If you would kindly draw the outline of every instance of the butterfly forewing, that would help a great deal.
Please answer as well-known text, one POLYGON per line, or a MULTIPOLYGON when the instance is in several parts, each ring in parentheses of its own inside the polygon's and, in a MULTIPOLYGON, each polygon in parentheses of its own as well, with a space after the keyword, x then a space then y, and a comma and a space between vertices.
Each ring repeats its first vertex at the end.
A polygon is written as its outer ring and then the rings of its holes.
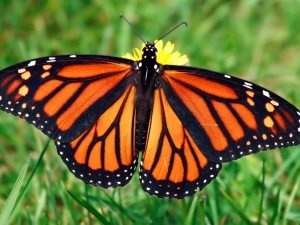
POLYGON ((112 104, 120 97, 132 79, 132 61, 118 58, 103 56, 98 56, 73 55, 69 56, 61 56, 40 58, 21 63, 0 71, 0 108, 3 110, 23 118, 41 130, 47 135, 53 139, 66 142, 72 140, 78 136, 86 129, 112 104))
POLYGON ((164 71, 161 84, 172 107, 185 127, 190 133, 196 143, 202 150, 204 155, 210 160, 214 162, 221 162, 230 161, 255 152, 267 149, 295 145, 300 143, 300 112, 292 105, 272 92, 246 81, 231 76, 205 70, 185 67, 167 66, 164 71))

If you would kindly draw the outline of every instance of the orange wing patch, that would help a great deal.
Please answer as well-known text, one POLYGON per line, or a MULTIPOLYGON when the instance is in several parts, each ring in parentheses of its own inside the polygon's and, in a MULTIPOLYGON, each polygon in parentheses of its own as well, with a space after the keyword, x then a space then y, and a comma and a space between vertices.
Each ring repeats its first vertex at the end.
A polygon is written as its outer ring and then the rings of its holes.
POLYGON ((274 113, 274 118, 277 123, 281 129, 285 131, 286 129, 286 124, 282 116, 277 112, 274 113))
MULTIPOLYGON (((81 164, 85 164, 86 163, 89 147, 89 145, 90 147, 94 138, 95 128, 93 127, 87 134, 83 139, 81 139, 79 144, 80 145, 76 146, 76 150, 77 149, 74 155, 74 157, 77 163, 81 164)), ((72 146, 72 143, 71 144, 72 146)))
POLYGON ((149 134, 142 160, 142 167, 140 172, 142 185, 145 191, 161 197, 171 197, 180 198, 184 196, 190 195, 195 192, 197 188, 202 188, 217 175, 221 165, 209 162, 195 143, 171 107, 162 89, 156 89, 154 96, 154 102, 150 125, 149 134), (160 188, 160 184, 164 183, 165 189, 160 188), (210 171, 207 170, 209 166, 210 171))
POLYGON ((82 85, 81 83, 73 83, 69 84, 64 87, 58 92, 45 104, 44 109, 45 112, 47 116, 51 117, 55 115, 68 101, 78 90, 82 85))
POLYGON ((102 146, 102 142, 98 141, 94 146, 91 151, 89 159, 88 166, 90 168, 93 170, 97 170, 102 168, 101 158, 102 146))
POLYGON ((240 115, 241 118, 248 127, 254 130, 258 130, 256 129, 258 128, 256 119, 253 113, 245 106, 241 104, 233 103, 232 106, 236 112, 240 115))
POLYGON ((228 99, 238 99, 238 96, 236 92, 232 89, 227 86, 211 80, 207 79, 206 78, 197 76, 191 73, 183 72, 170 71, 166 71, 164 75, 165 77, 169 78, 170 82, 170 78, 184 83, 213 96, 215 96, 228 99))
POLYGON ((130 65, 119 63, 118 64, 114 63, 91 63, 87 64, 76 64, 63 67, 58 73, 59 76, 64 78, 68 78, 75 79, 82 78, 86 79, 87 78, 91 78, 106 75, 112 73, 119 73, 123 71, 128 71, 131 67, 130 65))
POLYGON ((56 80, 58 79, 53 79, 41 85, 38 89, 34 95, 33 100, 36 101, 41 101, 51 94, 51 93, 64 83, 62 82, 64 81, 56 80))
POLYGON ((8 95, 10 95, 18 89, 21 85, 21 81, 19 80, 14 80, 8 87, 6 93, 8 95))
MULTIPOLYGON (((168 174, 169 170, 169 167, 172 154, 172 148, 167 138, 165 136, 164 138, 161 150, 161 156, 158 161, 156 166, 153 170, 153 175, 155 178, 159 178, 159 180, 163 180, 167 179, 168 174)), ((148 160, 145 160, 144 168, 148 168, 150 171, 152 164, 150 165, 149 164, 148 160), (146 166, 151 166, 150 167, 146 167, 146 166)), ((154 150, 153 154, 155 157, 155 152, 154 150)), ((153 162, 153 159, 152 160, 153 162)))
POLYGON ((2 88, 6 88, 7 84, 11 82, 12 81, 14 76, 12 75, 14 74, 9 74, 11 75, 7 75, 6 77, 2 79, 0 85, 2 88))
POLYGON ((220 117, 226 128, 233 140, 237 141, 244 137, 244 131, 241 125, 238 121, 237 119, 226 105, 226 104, 220 102, 214 101, 212 101, 213 104, 217 112, 220 117))

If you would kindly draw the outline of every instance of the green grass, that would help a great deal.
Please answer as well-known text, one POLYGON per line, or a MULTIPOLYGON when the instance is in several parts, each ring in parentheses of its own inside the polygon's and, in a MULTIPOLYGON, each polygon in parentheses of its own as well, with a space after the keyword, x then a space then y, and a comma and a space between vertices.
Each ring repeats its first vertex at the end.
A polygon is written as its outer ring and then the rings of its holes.
MULTIPOLYGON (((299 32, 300 12, 300 2, 292 0, 283 1, 279 0, 223 1, 219 0, 203 1, 190 0, 184 1, 121 1, 81 0, 63 1, 17 1, 0 0, 0 67, 2 68, 30 58, 58 54, 91 54, 120 55, 142 44, 124 21, 119 19, 120 14, 125 14, 147 40, 154 40, 174 25, 184 20, 188 22, 188 29, 182 28, 165 38, 176 44, 176 48, 189 56, 191 65, 229 73, 257 83, 277 93, 299 107, 300 103, 300 37, 299 32)), ((125 187, 112 190, 106 190, 89 186, 78 180, 70 173, 59 158, 52 142, 42 160, 39 159, 48 140, 45 136, 22 120, 0 112, 0 209, 8 204, 11 215, 4 215, 13 224, 142 224, 273 224, 300 224, 300 177, 300 146, 256 154, 225 165, 217 179, 192 198, 181 200, 170 200, 151 197, 142 191, 137 176, 125 187), (32 159, 24 176, 22 168, 30 154, 32 159), (20 192, 12 187, 20 187, 22 179, 17 180, 19 173, 24 180, 20 192), (9 198, 11 191, 14 199, 9 198)))

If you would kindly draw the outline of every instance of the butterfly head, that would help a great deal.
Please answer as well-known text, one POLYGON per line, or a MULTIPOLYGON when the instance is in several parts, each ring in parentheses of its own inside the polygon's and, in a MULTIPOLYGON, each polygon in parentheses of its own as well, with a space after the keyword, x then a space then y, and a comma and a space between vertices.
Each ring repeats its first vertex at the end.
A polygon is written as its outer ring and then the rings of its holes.
POLYGON ((149 61, 154 61, 154 60, 156 61, 157 48, 155 46, 153 42, 147 42, 145 46, 142 51, 143 51, 142 60, 149 61))

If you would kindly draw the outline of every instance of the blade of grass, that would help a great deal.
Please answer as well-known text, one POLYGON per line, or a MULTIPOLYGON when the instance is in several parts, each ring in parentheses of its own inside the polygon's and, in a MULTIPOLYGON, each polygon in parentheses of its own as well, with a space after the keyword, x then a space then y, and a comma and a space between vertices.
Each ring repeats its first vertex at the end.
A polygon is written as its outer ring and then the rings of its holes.
POLYGON ((32 172, 29 177, 26 183, 22 189, 22 190, 17 200, 17 202, 15 206, 17 206, 20 201, 24 196, 27 192, 29 186, 33 178, 33 177, 35 174, 41 163, 45 153, 48 147, 51 140, 49 138, 48 141, 47 141, 45 146, 40 155, 37 162, 34 167, 32 172))
POLYGON ((36 212, 34 216, 33 217, 34 224, 39 224, 39 218, 43 217, 43 215, 42 215, 46 205, 46 194, 45 190, 42 190, 40 194, 40 198, 39 198, 37 203, 36 212))
POLYGON ((192 225, 193 223, 195 212, 196 212, 197 204, 199 201, 199 195, 196 195, 192 200, 192 201, 189 208, 187 216, 185 221, 185 225, 192 225))
POLYGON ((218 202, 218 189, 215 182, 213 183, 212 184, 212 192, 210 197, 208 201, 211 209, 211 219, 214 225, 215 224, 219 224, 219 219, 218 202))
MULTIPOLYGON (((293 151, 290 156, 286 159, 285 160, 280 166, 272 177, 272 179, 268 182, 268 186, 272 187, 280 177, 283 173, 287 171, 295 161, 296 160, 298 159, 300 155, 299 156, 299 151, 293 151)), ((266 193, 265 194, 265 198, 267 199, 271 193, 270 194, 270 189, 267 189, 266 193)))
POLYGON ((29 156, 24 165, 10 194, 4 206, 1 211, 0 216, 0 224, 9 224, 9 222, 11 218, 11 216, 15 208, 18 203, 18 198, 21 194, 20 193, 21 188, 24 181, 27 169, 30 162, 30 156, 29 156))
POLYGON ((88 212, 94 215, 101 223, 106 225, 110 225, 110 223, 106 220, 104 216, 97 211, 90 203, 83 199, 78 197, 71 192, 69 191, 67 191, 70 196, 78 203, 83 207, 88 210, 88 212))
MULTIPOLYGON (((74 202, 73 199, 70 198, 68 193, 64 191, 62 196, 64 204, 65 202, 65 207, 67 212, 69 215, 70 220, 69 221, 68 220, 69 224, 76 225, 78 224, 78 217, 79 217, 83 214, 78 214, 77 211, 78 210, 74 207, 73 202, 74 202)), ((62 188, 64 185, 63 180, 62 182, 61 180, 62 188)))
POLYGON ((279 218, 281 213, 280 214, 281 203, 280 199, 281 193, 280 187, 277 192, 276 199, 274 206, 273 214, 271 218, 271 219, 268 224, 273 224, 275 225, 276 223, 277 218, 279 218))
POLYGON ((223 190, 221 190, 221 192, 223 195, 228 201, 227 201, 231 206, 235 212, 239 215, 242 220, 243 220, 244 224, 247 224, 251 225, 254 223, 247 217, 246 213, 248 213, 241 208, 243 207, 239 207, 234 200, 232 200, 228 194, 223 190))
POLYGON ((110 194, 105 193, 107 200, 103 198, 101 198, 97 201, 100 201, 106 204, 111 209, 112 209, 115 213, 117 209, 123 216, 129 217, 127 218, 131 220, 135 223, 140 219, 140 215, 132 211, 125 207, 123 207, 121 202, 118 202, 114 200, 114 198, 109 195, 110 194))
MULTIPOLYGON (((89 202, 88 198, 88 194, 89 188, 87 184, 85 184, 85 198, 87 202, 89 202)), ((87 217, 88 215, 88 220, 90 225, 92 224, 91 214, 89 212, 88 214, 87 217)))
POLYGON ((262 175, 261 192, 261 197, 260 202, 259 215, 258 219, 257 224, 261 225, 262 223, 263 208, 265 193, 265 159, 263 162, 262 171, 262 175))
POLYGON ((300 178, 299 176, 293 188, 287 203, 285 211, 283 215, 283 222, 284 220, 286 225, 288 220, 287 220, 289 212, 291 209, 294 198, 295 199, 300 182, 300 178))
MULTIPOLYGON (((120 205, 123 205, 122 196, 121 192, 119 189, 117 193, 118 195, 118 200, 120 205)), ((120 213, 120 223, 122 224, 126 224, 126 222, 124 221, 126 221, 124 217, 123 213, 120 213)))

